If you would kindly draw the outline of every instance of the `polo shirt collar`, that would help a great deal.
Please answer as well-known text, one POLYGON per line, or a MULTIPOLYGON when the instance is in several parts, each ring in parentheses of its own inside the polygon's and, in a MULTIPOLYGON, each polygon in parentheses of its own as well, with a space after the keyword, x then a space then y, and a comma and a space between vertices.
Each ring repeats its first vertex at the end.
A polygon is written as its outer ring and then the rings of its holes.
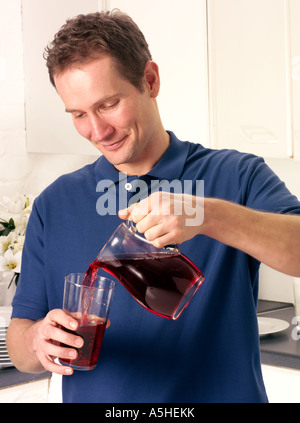
MULTIPOLYGON (((167 150, 158 162, 147 175, 156 179, 165 179, 171 181, 176 179, 180 179, 181 174, 182 174, 189 149, 189 145, 187 142, 183 142, 178 139, 173 132, 167 131, 170 136, 170 144, 167 150)), ((116 183, 120 181, 120 173, 103 155, 96 161, 95 166, 96 176, 100 179, 108 179, 116 183)), ((125 173, 123 178, 126 178, 125 173)))

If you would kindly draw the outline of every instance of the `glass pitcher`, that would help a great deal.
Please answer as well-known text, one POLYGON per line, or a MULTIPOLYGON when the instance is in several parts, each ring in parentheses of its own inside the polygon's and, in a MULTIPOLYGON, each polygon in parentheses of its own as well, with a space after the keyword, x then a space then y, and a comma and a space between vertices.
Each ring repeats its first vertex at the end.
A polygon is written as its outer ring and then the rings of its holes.
POLYGON ((205 278, 201 272, 190 260, 180 253, 177 246, 169 246, 162 248, 157 248, 142 236, 138 234, 131 220, 120 224, 98 255, 94 263, 108 272, 118 279, 138 303, 150 311, 160 316, 175 320, 179 317, 205 278))

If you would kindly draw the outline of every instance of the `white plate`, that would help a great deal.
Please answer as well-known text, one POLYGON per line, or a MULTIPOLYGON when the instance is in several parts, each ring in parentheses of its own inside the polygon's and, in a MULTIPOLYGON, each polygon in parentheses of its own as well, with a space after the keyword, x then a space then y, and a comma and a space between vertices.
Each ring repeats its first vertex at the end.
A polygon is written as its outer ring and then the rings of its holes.
POLYGON ((0 307, 0 327, 8 327, 10 323, 11 317, 12 307, 10 306, 2 306, 4 307, 0 307))
POLYGON ((275 333, 280 332, 286 329, 290 326, 289 323, 283 320, 273 318, 263 317, 258 317, 259 335, 261 336, 275 333))

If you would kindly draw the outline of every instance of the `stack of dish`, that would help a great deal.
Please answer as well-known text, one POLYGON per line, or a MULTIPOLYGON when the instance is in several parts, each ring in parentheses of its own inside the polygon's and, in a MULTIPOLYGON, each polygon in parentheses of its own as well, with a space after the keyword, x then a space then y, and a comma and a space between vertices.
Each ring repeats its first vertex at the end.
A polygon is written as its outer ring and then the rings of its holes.
POLYGON ((258 318, 259 335, 262 336, 273 334, 283 331, 289 327, 291 325, 287 322, 279 319, 266 317, 258 317, 257 320, 258 318))
POLYGON ((11 307, 0 307, 0 369, 2 368, 9 367, 13 366, 13 364, 10 360, 7 349, 6 344, 6 334, 10 321, 11 311, 11 307))

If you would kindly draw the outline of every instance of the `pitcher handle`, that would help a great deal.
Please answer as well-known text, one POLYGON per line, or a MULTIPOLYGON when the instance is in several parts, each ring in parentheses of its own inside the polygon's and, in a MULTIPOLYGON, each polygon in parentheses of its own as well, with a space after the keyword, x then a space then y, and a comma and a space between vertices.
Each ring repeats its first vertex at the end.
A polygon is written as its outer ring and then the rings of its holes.
POLYGON ((135 227, 134 223, 132 219, 130 215, 126 222, 126 224, 128 228, 132 233, 136 234, 137 232, 136 225, 135 227))

